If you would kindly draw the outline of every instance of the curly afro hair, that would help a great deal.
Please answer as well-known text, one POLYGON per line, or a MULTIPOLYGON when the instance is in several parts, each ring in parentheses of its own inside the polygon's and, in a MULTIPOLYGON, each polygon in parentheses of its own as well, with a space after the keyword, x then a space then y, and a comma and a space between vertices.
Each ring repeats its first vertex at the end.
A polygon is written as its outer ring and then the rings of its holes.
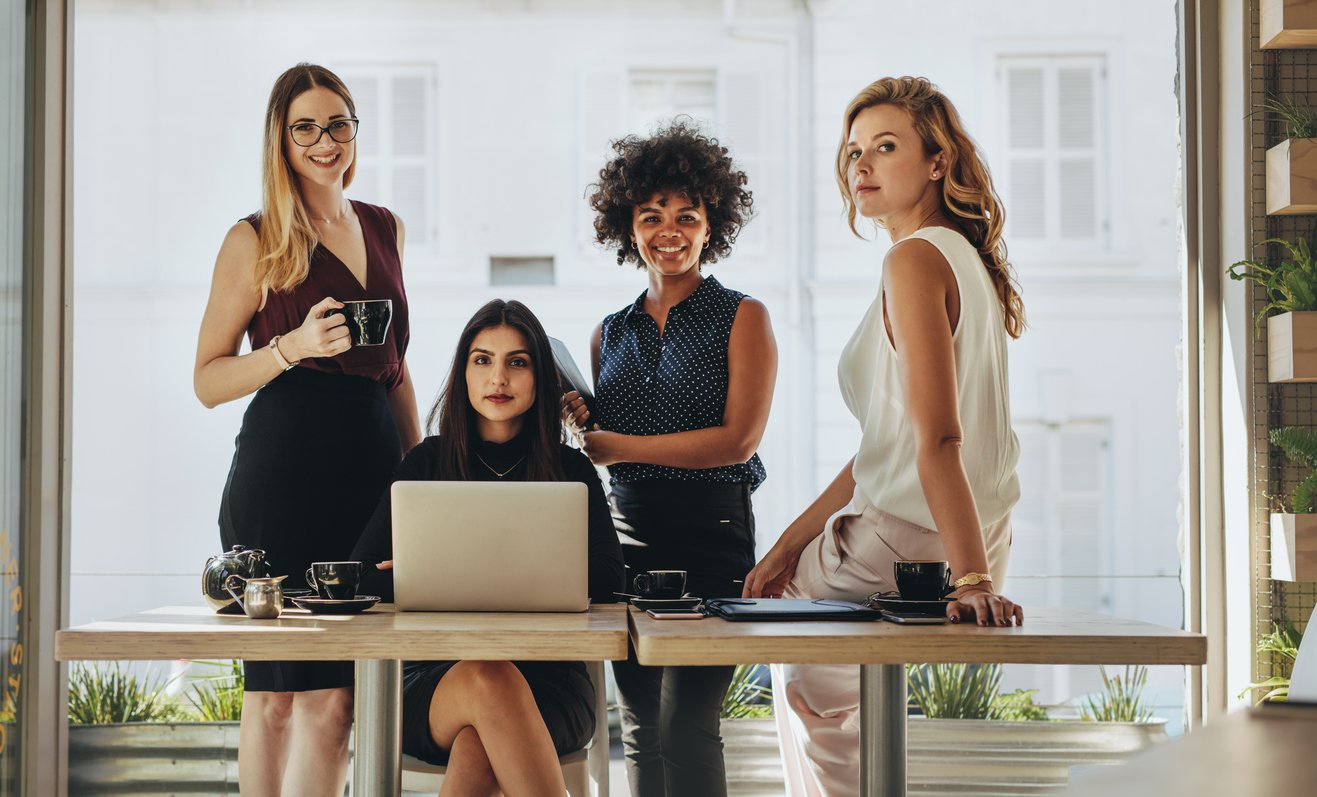
POLYGON ((594 223, 597 243, 616 247, 617 264, 632 261, 639 270, 645 268, 645 263, 631 244, 634 207, 661 192, 683 194, 704 210, 710 230, 709 246, 701 251, 700 265, 716 262, 729 254, 740 230, 753 214, 753 197, 745 187, 747 180, 745 173, 735 168, 727 149, 714 138, 704 135, 692 121, 675 120, 646 138, 631 135, 612 143, 616 155, 599 171, 599 181, 591 186, 590 205, 596 212, 594 223))

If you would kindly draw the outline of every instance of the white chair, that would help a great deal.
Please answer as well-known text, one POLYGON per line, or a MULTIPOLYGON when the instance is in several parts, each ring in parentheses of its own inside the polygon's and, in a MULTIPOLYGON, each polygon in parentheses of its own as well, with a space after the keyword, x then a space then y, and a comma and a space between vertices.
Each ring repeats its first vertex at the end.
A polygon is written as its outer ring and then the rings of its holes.
POLYGON ((1317 702, 1317 623, 1317 607, 1315 607, 1302 638, 1292 671, 1288 699, 1293 700, 1317 702))
MULTIPOLYGON (((602 662, 586 662, 587 670, 595 691, 596 709, 596 726, 594 734, 586 748, 560 757, 559 761, 570 797, 609 797, 608 766, 609 744, 607 710, 604 682, 604 666, 602 662)), ((446 770, 443 766, 430 764, 407 755, 402 756, 402 787, 404 791, 438 793, 446 770)))

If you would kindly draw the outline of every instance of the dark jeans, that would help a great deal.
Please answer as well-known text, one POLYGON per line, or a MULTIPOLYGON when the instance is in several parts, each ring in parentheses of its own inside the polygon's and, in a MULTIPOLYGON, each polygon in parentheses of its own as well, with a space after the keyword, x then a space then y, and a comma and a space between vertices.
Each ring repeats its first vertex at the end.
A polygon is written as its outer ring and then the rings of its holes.
POLYGON ((632 797, 725 797, 727 791, 720 726, 721 705, 734 673, 735 667, 649 667, 636 664, 634 649, 626 662, 613 662, 613 670, 621 708, 622 736, 632 797))
MULTIPOLYGON (((722 703, 735 667, 647 667, 637 664, 633 650, 628 661, 613 664, 622 718, 622 733, 632 797, 725 797, 727 790, 719 721, 722 703)), ((702 598, 740 596, 742 578, 754 564, 754 522, 748 485, 693 482, 654 482, 614 486, 611 498, 615 524, 621 538, 629 576, 648 569, 682 569, 688 571, 687 591, 702 598)))

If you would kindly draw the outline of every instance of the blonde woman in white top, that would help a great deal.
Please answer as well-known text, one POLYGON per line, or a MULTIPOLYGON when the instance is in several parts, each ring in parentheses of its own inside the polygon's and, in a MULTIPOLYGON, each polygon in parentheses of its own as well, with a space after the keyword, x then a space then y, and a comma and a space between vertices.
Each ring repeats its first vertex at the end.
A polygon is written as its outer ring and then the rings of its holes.
MULTIPOLYGON (((987 170, 949 101, 927 79, 883 78, 866 87, 847 107, 835 171, 853 233, 857 212, 887 230, 894 244, 885 259, 877 297, 840 356, 839 378, 845 402, 862 426, 859 450, 815 502, 794 521, 746 579, 745 596, 821 597, 860 600, 874 592, 894 589, 892 563, 903 558, 948 560, 955 585, 947 615, 952 622, 1006 625, 1023 622, 1023 609, 1000 593, 1010 548, 1010 512, 1018 498, 1018 442, 1010 425, 1005 337, 1019 337, 1024 327, 1023 306, 1012 277, 1002 236, 1003 211, 987 170)), ((774 667, 775 702, 790 795, 833 796, 858 793, 858 668, 811 665, 774 667)))

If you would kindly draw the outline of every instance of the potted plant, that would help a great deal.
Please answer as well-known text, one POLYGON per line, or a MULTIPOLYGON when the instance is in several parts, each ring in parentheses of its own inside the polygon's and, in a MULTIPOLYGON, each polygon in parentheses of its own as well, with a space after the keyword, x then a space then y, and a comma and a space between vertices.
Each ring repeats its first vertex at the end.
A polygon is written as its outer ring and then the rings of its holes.
POLYGON ((1245 259, 1232 264, 1226 273, 1234 280, 1253 280, 1267 290, 1267 303, 1259 310, 1256 321, 1259 332, 1265 320, 1268 334, 1268 381, 1273 382, 1294 382, 1317 381, 1317 312, 1317 269, 1310 243, 1302 238, 1292 242, 1282 239, 1267 239, 1261 243, 1280 245, 1289 257, 1273 263, 1245 259))
POLYGON ((186 694, 186 702, 172 700, 166 692, 171 682, 161 678, 138 678, 120 663, 91 665, 76 662, 69 670, 69 794, 73 796, 113 793, 168 794, 183 792, 238 794, 237 768, 238 720, 241 712, 242 672, 240 663, 207 663, 221 668, 219 674, 202 677, 186 694))
POLYGON ((1020 690, 1006 695, 1000 694, 1001 665, 934 664, 910 666, 908 680, 912 702, 920 713, 908 721, 908 781, 912 792, 946 794, 1032 795, 1066 786, 1072 766, 1115 763, 1165 737, 1165 720, 1151 717, 1141 701, 1146 672, 1108 678, 1104 670, 1104 693, 1088 702, 1089 719, 1054 719, 1032 699, 1036 690, 1020 690), (946 756, 947 749, 956 749, 956 756, 946 756))
POLYGON ((1273 623, 1273 630, 1259 639, 1257 649, 1258 653, 1268 653, 1272 655, 1274 664, 1279 664, 1280 673, 1261 681, 1250 684, 1238 697, 1242 697, 1252 691, 1262 689, 1268 690, 1259 698, 1261 702, 1284 701, 1288 699, 1291 672, 1295 662, 1303 634, 1291 623, 1287 622, 1283 627, 1278 623, 1273 623))
POLYGON ((1317 213, 1317 114, 1307 100, 1272 94, 1259 107, 1259 111, 1277 116, 1285 130, 1285 139, 1266 151, 1266 212, 1270 215, 1289 215, 1317 213))
POLYGON ((1289 461, 1307 469, 1307 474, 1294 488, 1287 503, 1282 497, 1270 496, 1273 505, 1270 517, 1270 577, 1275 580, 1300 581, 1317 580, 1317 516, 1314 512, 1317 500, 1317 434, 1311 429, 1299 427, 1283 427, 1271 430, 1269 437, 1270 442, 1281 450, 1289 461))

